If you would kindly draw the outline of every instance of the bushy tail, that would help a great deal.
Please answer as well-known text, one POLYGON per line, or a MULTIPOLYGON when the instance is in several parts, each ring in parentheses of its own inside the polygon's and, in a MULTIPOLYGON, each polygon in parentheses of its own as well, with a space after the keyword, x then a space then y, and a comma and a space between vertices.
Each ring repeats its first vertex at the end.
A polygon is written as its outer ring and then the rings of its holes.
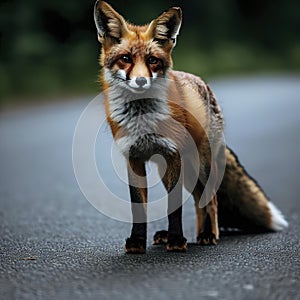
POLYGON ((218 194, 219 225, 222 227, 227 227, 238 228, 249 231, 278 231, 283 229, 289 225, 280 211, 269 200, 259 185, 252 177, 248 175, 236 156, 231 149, 226 148, 226 169, 222 184, 217 194, 218 194))

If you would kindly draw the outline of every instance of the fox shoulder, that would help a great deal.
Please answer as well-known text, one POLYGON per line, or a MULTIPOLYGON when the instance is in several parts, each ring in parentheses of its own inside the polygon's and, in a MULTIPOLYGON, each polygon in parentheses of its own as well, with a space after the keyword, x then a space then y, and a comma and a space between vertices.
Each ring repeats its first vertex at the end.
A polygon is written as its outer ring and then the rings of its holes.
POLYGON ((217 101, 216 97, 212 91, 209 85, 201 78, 195 75, 188 73, 180 71, 176 71, 172 70, 170 74, 170 78, 177 82, 186 90, 191 90, 193 94, 195 94, 199 96, 197 100, 198 102, 200 101, 204 106, 208 108, 213 115, 219 119, 222 124, 223 122, 223 117, 221 109, 217 101))

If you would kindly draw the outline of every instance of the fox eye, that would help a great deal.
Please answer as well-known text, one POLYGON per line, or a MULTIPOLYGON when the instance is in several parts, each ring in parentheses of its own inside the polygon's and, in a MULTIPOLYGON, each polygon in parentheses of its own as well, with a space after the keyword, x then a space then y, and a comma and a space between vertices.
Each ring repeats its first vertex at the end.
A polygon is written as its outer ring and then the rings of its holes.
POLYGON ((159 60, 157 60, 159 59, 153 56, 150 56, 147 61, 148 64, 157 64, 159 60))
POLYGON ((122 62, 127 63, 127 64, 132 63, 132 59, 131 59, 130 55, 124 55, 122 56, 121 56, 120 60, 121 58, 122 62))

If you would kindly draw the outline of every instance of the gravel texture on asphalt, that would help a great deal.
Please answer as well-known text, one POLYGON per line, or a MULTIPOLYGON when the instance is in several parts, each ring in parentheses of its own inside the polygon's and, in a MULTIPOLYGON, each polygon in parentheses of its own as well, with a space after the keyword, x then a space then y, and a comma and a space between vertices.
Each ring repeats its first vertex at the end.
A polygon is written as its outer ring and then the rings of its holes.
MULTIPOLYGON (((289 228, 279 233, 253 235, 233 234, 222 235, 218 246, 200 247, 195 244, 195 221, 193 201, 187 201, 184 207, 184 232, 189 241, 187 254, 167 253, 164 246, 151 246, 151 238, 155 231, 167 228, 166 219, 149 224, 147 253, 143 255, 124 255, 124 242, 130 231, 130 225, 108 218, 93 208, 80 192, 73 173, 71 152, 74 129, 80 114, 90 99, 80 100, 59 104, 48 104, 40 107, 0 114, 0 204, 0 299, 7 299, 215 299, 299 299, 300 260, 299 253, 300 206, 298 189, 300 185, 299 166, 300 138, 300 77, 290 76, 258 76, 215 81, 212 86, 223 109, 226 122, 226 138, 228 143, 237 153, 248 171, 258 180, 272 200, 283 212, 290 224, 289 228)), ((119 192, 128 198, 128 190, 119 192)))

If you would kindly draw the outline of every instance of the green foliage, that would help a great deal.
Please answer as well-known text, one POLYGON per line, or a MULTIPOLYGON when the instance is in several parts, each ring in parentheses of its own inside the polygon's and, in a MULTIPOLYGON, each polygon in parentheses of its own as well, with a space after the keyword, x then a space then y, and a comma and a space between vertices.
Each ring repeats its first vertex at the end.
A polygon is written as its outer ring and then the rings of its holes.
MULTIPOLYGON (((195 73, 206 78, 218 75, 262 71, 300 71, 300 41, 299 36, 300 20, 298 16, 300 2, 296 0, 285 1, 255 0, 250 2, 241 0, 220 0, 184 1, 161 0, 142 1, 130 0, 126 1, 110 0, 111 4, 124 15, 127 20, 140 24, 147 23, 167 8, 174 5, 183 7, 184 16, 183 25, 177 46, 174 52, 175 68, 195 73)), ((0 96, 3 101, 15 97, 50 95, 72 92, 85 93, 98 91, 97 77, 99 72, 98 57, 100 47, 96 39, 96 32, 93 21, 93 1, 47 1, 29 0, 21 2, 5 0, 2 5, 0 13, 0 96)))

